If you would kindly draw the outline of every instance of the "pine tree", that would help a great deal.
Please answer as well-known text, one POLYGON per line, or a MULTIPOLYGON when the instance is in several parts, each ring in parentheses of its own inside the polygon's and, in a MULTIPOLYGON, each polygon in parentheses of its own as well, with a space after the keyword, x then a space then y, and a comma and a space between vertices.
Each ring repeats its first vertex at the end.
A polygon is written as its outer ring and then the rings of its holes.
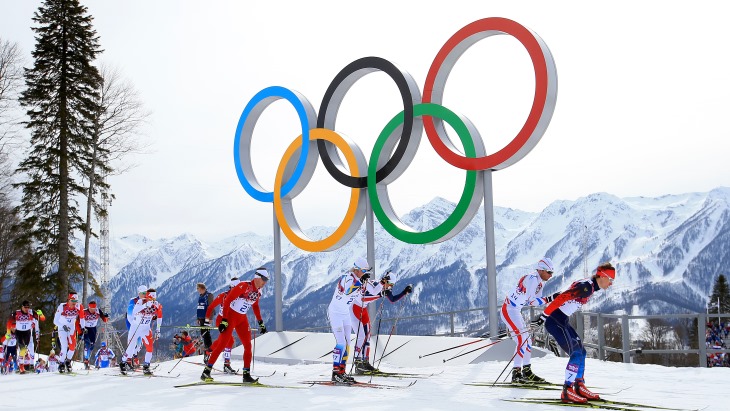
POLYGON ((86 163, 90 156, 94 114, 97 110, 98 92, 101 80, 97 68, 91 64, 100 52, 98 37, 92 27, 92 18, 78 0, 46 0, 34 15, 36 43, 33 53, 34 66, 25 73, 27 89, 22 93, 20 101, 30 119, 25 126, 31 130, 30 151, 17 170, 26 177, 26 181, 19 183, 23 194, 19 210, 23 219, 24 232, 28 233, 28 242, 34 245, 37 256, 48 271, 56 270, 50 275, 58 300, 65 300, 69 286, 69 276, 81 272, 78 256, 74 255, 70 242, 75 231, 81 228, 83 221, 79 213, 77 197, 85 194, 79 179, 89 167, 86 163))
POLYGON ((709 313, 730 313, 730 289, 725 275, 721 274, 717 278, 715 284, 714 284, 712 293, 708 302, 709 313), (717 306, 718 298, 720 303, 719 307, 717 306))

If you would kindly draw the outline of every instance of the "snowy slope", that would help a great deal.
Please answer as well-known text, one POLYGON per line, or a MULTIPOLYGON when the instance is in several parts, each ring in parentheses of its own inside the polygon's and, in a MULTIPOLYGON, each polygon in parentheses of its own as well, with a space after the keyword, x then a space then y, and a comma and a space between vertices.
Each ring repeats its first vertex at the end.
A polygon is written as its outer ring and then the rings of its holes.
MULTIPOLYGON (((298 383, 304 380, 329 379, 330 366, 326 364, 295 365, 269 364, 258 361, 254 363, 253 374, 277 374, 260 380, 265 383, 299 387, 270 389, 246 387, 214 387, 173 388, 174 385, 196 382, 203 367, 182 362, 169 374, 175 361, 163 362, 155 373, 164 376, 181 374, 178 378, 134 378, 113 376, 117 370, 101 370, 74 377, 53 374, 0 376, 0 391, 3 395, 2 409, 74 411, 79 410, 178 410, 260 409, 277 410, 403 410, 436 410, 457 409, 461 411, 490 409, 511 410, 562 410, 560 406, 521 404, 503 401, 507 399, 529 397, 556 398, 558 392, 469 386, 463 384, 474 382, 493 382, 506 365, 506 359, 473 365, 441 366, 397 369, 383 362, 381 368, 385 370, 424 373, 444 372, 437 376, 420 380, 410 388, 394 390, 375 390, 363 388, 317 386, 311 387, 298 383)), ((597 392, 618 394, 604 394, 607 399, 686 409, 727 410, 726 382, 730 377, 730 369, 667 368, 659 366, 615 363, 586 359, 586 380, 597 392)), ((567 359, 550 356, 534 361, 534 371, 554 382, 561 382, 567 359)), ((400 385, 406 385, 410 380, 376 377, 373 382, 400 385)), ((237 381, 241 377, 213 375, 219 381, 237 381)), ((233 362, 234 369, 241 366, 240 357, 236 356, 233 362)), ((200 357, 191 357, 192 361, 201 361, 200 357)))

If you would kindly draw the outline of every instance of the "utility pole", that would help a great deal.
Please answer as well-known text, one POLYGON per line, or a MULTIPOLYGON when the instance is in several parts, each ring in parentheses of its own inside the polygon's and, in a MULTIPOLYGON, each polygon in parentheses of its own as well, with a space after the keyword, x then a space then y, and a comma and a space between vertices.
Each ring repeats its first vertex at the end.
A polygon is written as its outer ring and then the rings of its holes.
MULTIPOLYGON (((111 204, 111 198, 106 189, 102 189, 101 194, 101 209, 98 217, 100 225, 100 248, 101 270, 101 292, 102 290, 101 306, 106 314, 111 314, 111 298, 109 285, 110 273, 110 245, 109 222, 109 211, 111 204)), ((115 351, 115 355, 120 356, 126 347, 122 344, 110 318, 107 322, 102 322, 102 341, 107 342, 109 349, 115 351)))

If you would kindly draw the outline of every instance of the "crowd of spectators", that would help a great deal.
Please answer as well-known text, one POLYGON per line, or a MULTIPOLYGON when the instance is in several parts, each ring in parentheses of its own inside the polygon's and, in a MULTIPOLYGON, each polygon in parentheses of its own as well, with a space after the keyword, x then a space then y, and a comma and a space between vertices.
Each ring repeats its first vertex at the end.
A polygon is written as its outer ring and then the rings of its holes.
MULTIPOLYGON (((727 346, 725 342, 728 338, 728 334, 730 334, 730 321, 726 321, 722 322, 718 321, 711 321, 707 323, 706 332, 706 347, 710 349, 727 349, 727 346)), ((726 353, 708 353, 708 367, 730 367, 730 354, 726 353)))

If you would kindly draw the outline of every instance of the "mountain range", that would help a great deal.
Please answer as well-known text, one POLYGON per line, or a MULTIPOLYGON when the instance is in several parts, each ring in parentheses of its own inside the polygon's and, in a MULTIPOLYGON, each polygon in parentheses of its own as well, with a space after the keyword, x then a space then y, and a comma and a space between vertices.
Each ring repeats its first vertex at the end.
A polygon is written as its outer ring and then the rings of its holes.
MULTIPOLYGON (((651 314, 704 311, 715 278, 730 264, 730 188, 720 187, 707 192, 651 197, 622 198, 606 193, 596 193, 571 201, 555 201, 539 213, 494 207, 498 294, 500 302, 521 276, 529 272, 542 256, 550 257, 556 265, 556 273, 545 285, 545 294, 564 289, 574 281, 591 275, 591 270, 601 262, 610 261, 618 268, 617 279, 609 290, 597 294, 587 306, 591 311, 651 314)), ((121 316, 140 284, 158 288, 158 299, 164 305, 164 325, 193 324, 197 300, 196 283, 203 281, 214 294, 225 288, 229 278, 237 275, 248 280, 258 266, 273 267, 273 236, 245 233, 207 244, 187 232, 176 237, 153 240, 139 234, 112 239, 110 249, 112 315, 121 316)), ((460 234, 445 242, 431 245, 410 245, 395 239, 375 223, 376 278, 389 269, 397 274, 395 292, 412 283, 415 291, 409 298, 394 304, 387 302, 382 305, 382 318, 405 317, 485 307, 487 302, 484 214, 480 212, 460 234)), ((346 246, 332 252, 312 253, 296 249, 282 235, 282 265, 285 330, 327 327, 326 309, 338 277, 351 266, 355 258, 367 254, 364 226, 346 246)), ((439 197, 407 213, 402 220, 415 230, 423 231, 434 227, 450 215, 456 205, 439 197)), ((422 318, 403 318, 397 322, 399 333, 438 334, 450 331, 449 314, 422 318)), ((487 329, 485 309, 455 315, 455 331, 477 333, 487 329)), ((273 329, 273 285, 272 281, 265 288, 261 304, 264 318, 273 329)), ((334 230, 329 227, 314 227, 306 232, 313 238, 321 238, 334 230)), ((98 243, 91 247, 92 271, 99 268, 98 243)))

